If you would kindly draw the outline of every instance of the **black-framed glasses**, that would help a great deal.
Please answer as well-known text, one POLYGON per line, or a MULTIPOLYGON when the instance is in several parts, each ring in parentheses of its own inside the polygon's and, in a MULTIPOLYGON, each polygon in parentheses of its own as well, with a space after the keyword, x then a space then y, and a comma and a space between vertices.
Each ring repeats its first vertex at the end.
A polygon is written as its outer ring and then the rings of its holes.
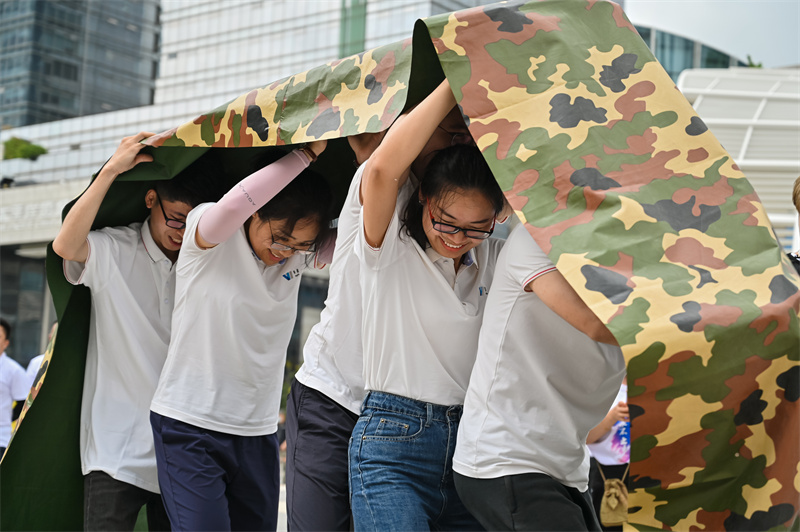
POLYGON ((303 255, 308 255, 312 254, 316 252, 316 245, 314 244, 305 249, 299 248, 295 248, 275 241, 274 236, 274 232, 271 227, 270 219, 267 219, 268 226, 269 226, 272 237, 272 243, 268 246, 272 249, 283 251, 289 251, 303 255))
POLYGON ((471 145, 475 144, 475 142, 471 135, 467 132, 462 132, 454 133, 445 129, 442 125, 437 125, 437 127, 446 133, 451 136, 451 146, 462 144, 471 145))
POLYGON ((169 218, 164 210, 163 203, 157 191, 155 191, 158 201, 160 207, 165 220, 165 224, 169 227, 175 229, 184 229, 186 226, 186 222, 172 218, 169 218))
POLYGON ((492 220, 492 224, 489 230, 468 229, 444 223, 440 221, 436 221, 430 208, 430 202, 426 201, 428 211, 431 221, 433 229, 441 233, 448 234, 455 234, 459 232, 463 232, 465 237, 473 239, 486 239, 490 237, 496 224, 496 217, 492 220))

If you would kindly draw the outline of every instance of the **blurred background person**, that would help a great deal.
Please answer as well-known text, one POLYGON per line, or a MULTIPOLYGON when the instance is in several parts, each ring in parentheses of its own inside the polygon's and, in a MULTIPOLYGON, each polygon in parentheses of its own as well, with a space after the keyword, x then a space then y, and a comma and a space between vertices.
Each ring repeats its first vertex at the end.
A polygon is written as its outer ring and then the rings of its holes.
POLYGON ((26 372, 21 365, 7 355, 6 350, 10 344, 11 332, 10 324, 4 319, 0 318, 0 370, 0 457, 4 454, 12 434, 12 424, 19 416, 30 388, 26 372))
MULTIPOLYGON (((596 514, 600 517, 600 507, 604 492, 604 479, 618 478, 626 482, 630 459, 630 424, 629 409, 627 403, 627 377, 625 377, 612 407, 602 421, 590 431, 587 437, 587 444, 592 455, 590 469, 589 486, 593 504, 596 514)), ((608 531, 622 531, 622 526, 609 527, 601 524, 602 529, 608 531)))

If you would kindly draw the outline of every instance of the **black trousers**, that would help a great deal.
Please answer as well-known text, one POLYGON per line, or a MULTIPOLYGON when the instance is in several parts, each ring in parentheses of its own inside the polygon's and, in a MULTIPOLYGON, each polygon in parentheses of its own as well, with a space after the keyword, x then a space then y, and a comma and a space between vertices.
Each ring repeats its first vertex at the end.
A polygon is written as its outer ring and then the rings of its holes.
POLYGON ((351 531, 351 512, 349 498, 348 446, 350 438, 358 416, 318 391, 295 380, 291 384, 286 413, 286 489, 287 523, 289 531, 351 531))
POLYGON ((588 492, 581 492, 574 488, 565 486, 547 475, 536 473, 521 474, 489 479, 477 479, 454 473, 455 483, 459 495, 467 508, 487 530, 540 531, 600 531, 600 526, 592 507, 588 492))
POLYGON ((91 471, 84 478, 84 531, 132 531, 142 507, 146 506, 148 529, 152 531, 169 531, 171 527, 160 494, 150 492, 135 486, 115 479, 104 472, 98 471, 91 471))

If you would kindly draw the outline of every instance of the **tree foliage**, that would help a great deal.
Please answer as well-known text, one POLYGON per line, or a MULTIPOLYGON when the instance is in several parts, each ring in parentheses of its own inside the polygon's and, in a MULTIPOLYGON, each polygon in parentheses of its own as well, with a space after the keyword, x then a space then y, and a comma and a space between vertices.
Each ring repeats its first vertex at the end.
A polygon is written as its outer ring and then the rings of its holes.
POLYGON ((35 161, 39 156, 47 153, 47 151, 44 147, 34 144, 27 140, 15 137, 12 137, 4 142, 4 152, 3 159, 25 158, 35 161))

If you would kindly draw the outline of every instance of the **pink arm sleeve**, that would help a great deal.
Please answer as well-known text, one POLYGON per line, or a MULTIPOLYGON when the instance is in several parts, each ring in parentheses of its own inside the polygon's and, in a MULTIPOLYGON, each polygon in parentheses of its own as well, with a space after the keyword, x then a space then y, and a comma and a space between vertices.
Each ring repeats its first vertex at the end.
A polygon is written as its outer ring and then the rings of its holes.
POLYGON ((225 194, 218 202, 203 213, 198 224, 198 233, 206 241, 215 245, 225 241, 237 231, 249 217, 276 195, 309 165, 307 157, 298 150, 294 150, 278 160, 246 177, 225 194))
POLYGON ((326 240, 321 243, 315 257, 315 267, 321 268, 332 263, 335 248, 337 232, 338 230, 334 227, 330 232, 326 240))

